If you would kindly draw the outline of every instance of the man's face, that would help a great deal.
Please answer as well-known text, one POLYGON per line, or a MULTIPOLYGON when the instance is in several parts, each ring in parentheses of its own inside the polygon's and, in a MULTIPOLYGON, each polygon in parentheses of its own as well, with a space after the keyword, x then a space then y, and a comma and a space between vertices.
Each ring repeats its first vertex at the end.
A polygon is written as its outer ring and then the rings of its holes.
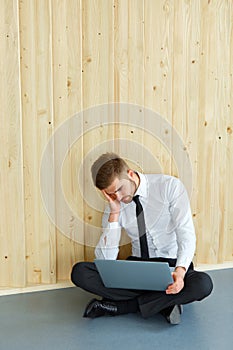
POLYGON ((129 171, 126 175, 120 178, 115 178, 111 185, 106 188, 105 191, 113 200, 117 200, 127 204, 131 202, 137 187, 133 176, 131 172, 129 171))

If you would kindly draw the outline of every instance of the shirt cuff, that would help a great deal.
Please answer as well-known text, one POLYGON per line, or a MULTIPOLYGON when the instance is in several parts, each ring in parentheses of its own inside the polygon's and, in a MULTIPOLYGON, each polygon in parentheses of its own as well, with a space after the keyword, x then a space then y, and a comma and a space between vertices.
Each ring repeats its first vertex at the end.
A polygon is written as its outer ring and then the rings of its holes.
POLYGON ((115 222, 109 222, 109 228, 111 229, 120 227, 119 223, 117 221, 115 222))
POLYGON ((186 273, 189 267, 191 262, 190 259, 191 258, 180 259, 178 258, 177 260, 176 267, 184 267, 186 269, 186 273))

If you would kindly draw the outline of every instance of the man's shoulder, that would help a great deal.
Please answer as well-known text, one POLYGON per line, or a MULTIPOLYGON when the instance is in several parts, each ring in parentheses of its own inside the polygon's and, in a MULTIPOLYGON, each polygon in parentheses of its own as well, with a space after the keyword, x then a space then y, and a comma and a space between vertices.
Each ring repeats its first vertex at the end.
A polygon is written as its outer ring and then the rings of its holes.
POLYGON ((149 173, 145 174, 145 176, 148 180, 150 182, 158 182, 162 183, 173 182, 180 182, 180 181, 177 177, 170 175, 161 173, 155 174, 156 173, 152 174, 149 173))
POLYGON ((165 174, 145 174, 147 185, 150 189, 150 191, 156 191, 157 188, 160 192, 168 193, 172 191, 176 191, 182 189, 183 185, 180 179, 174 176, 165 174))

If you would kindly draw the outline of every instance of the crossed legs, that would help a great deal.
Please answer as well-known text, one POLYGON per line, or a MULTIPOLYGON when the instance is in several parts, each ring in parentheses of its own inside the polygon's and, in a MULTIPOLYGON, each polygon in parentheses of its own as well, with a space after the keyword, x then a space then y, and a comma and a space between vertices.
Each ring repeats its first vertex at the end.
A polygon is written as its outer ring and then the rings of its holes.
MULTIPOLYGON (((168 295, 164 292, 156 291, 150 291, 132 290, 124 289, 106 288, 103 283, 94 263, 90 262, 81 262, 76 264, 75 264, 72 270, 71 277, 72 282, 77 286, 87 291, 100 296, 105 299, 117 302, 123 302, 133 300, 137 301, 139 309, 143 317, 149 317, 171 306, 185 304, 202 300, 210 294, 213 288, 212 280, 207 273, 195 271, 192 264, 186 273, 184 282, 185 284, 183 290, 177 294, 168 295)), ((162 259, 170 262, 175 263, 175 259, 162 259)), ((130 257, 130 261, 135 258, 130 257)), ((153 259, 153 261, 160 260, 158 259, 153 259)))

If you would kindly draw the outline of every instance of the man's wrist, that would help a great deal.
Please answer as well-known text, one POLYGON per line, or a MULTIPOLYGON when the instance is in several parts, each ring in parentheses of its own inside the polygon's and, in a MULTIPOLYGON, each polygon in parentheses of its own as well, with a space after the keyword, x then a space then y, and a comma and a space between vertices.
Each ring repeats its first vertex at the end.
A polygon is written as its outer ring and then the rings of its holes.
POLYGON ((108 221, 111 222, 118 222, 119 218, 119 213, 110 213, 108 221))
POLYGON ((183 278, 183 280, 186 272, 186 268, 181 266, 177 266, 175 269, 175 271, 179 277, 183 278))

